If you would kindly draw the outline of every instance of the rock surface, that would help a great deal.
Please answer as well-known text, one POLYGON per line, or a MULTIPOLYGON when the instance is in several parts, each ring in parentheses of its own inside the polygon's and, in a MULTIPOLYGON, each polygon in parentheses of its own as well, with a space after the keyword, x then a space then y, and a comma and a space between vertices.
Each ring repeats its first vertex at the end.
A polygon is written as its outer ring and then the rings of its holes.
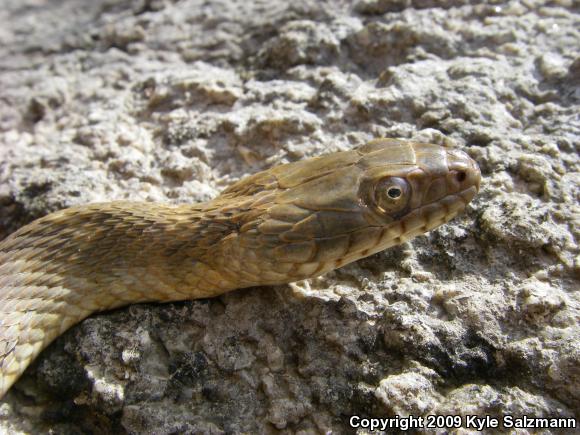
POLYGON ((142 305, 93 316, 58 339, 23 376, 0 405, 0 429, 7 433, 318 433, 351 433, 350 415, 385 417, 436 414, 557 417, 577 417, 580 411, 580 158, 580 12, 572 0, 515 0, 478 4, 466 0, 239 1, 165 0, 4 0, 0 20, 0 238, 43 214, 75 204, 120 199, 181 203, 207 200, 242 176, 273 165, 355 146, 377 136, 409 138, 461 147, 479 162, 484 178, 482 191, 463 216, 427 235, 311 281, 310 287, 288 286, 242 290, 216 299, 163 305, 142 305))

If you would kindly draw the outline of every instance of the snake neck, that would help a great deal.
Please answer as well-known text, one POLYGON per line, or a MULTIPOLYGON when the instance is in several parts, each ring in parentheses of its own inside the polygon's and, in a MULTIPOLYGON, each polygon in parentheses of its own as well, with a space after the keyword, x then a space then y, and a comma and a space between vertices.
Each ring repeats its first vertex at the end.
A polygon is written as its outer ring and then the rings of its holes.
POLYGON ((95 311, 113 308, 129 303, 153 301, 171 301, 213 296, 236 287, 235 283, 213 267, 211 249, 235 233, 241 221, 232 218, 232 210, 224 210, 219 201, 201 204, 175 206, 130 202, 116 202, 76 207, 51 214, 21 229, 0 243, 0 277, 10 275, 13 285, 21 288, 32 282, 36 293, 57 288, 66 293, 68 299, 74 299, 81 318, 95 311), (22 283, 14 282, 14 274, 20 274, 22 283))
POLYGON ((0 397, 4 394, 36 355, 54 339, 70 327, 93 313, 139 302, 165 302, 214 296, 237 287, 232 277, 227 277, 211 265, 213 247, 234 234, 238 225, 232 222, 231 211, 223 211, 218 203, 174 207, 147 203, 117 202, 76 207, 53 213, 22 228, 0 243, 0 397))

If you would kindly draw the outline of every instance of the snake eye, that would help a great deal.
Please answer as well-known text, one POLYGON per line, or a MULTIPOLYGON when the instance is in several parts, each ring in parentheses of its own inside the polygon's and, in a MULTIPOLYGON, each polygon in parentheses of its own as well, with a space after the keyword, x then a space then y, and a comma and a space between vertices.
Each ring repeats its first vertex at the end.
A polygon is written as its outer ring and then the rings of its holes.
POLYGON ((391 187, 387 190, 387 194, 389 197, 389 198, 394 200, 398 198, 402 195, 402 192, 400 188, 398 187, 393 187, 395 186, 391 187))
POLYGON ((400 211, 406 207, 409 200, 409 196, 410 190, 408 182, 404 179, 397 177, 389 177, 378 182, 375 189, 375 201, 380 210, 387 213, 392 213, 400 211))

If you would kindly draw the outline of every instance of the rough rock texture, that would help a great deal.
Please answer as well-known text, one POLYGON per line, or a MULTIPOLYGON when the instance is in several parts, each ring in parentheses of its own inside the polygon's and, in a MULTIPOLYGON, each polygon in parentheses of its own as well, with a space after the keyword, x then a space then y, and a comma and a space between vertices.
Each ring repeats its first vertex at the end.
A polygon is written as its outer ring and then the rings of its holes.
POLYGON ((400 137, 456 145, 478 160, 484 176, 483 190, 465 214, 451 223, 405 245, 360 261, 304 285, 242 290, 216 299, 165 305, 140 305, 92 317, 59 338, 27 372, 0 404, 0 426, 8 433, 275 433, 349 433, 349 415, 376 416, 447 414, 577 416, 580 412, 580 206, 579 140, 580 136, 580 11, 572 0, 495 1, 490 4, 464 0, 349 0, 337 1, 297 0, 183 0, 3 0, 0 15, 0 236, 46 213, 75 204, 124 198, 177 203, 207 200, 237 178, 274 164, 355 146, 377 136, 400 137))

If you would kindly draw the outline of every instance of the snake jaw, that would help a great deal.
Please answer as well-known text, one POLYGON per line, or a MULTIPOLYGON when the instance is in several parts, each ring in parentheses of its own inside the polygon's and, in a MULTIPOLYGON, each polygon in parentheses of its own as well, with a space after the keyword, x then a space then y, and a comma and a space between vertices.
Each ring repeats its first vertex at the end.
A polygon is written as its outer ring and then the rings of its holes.
MULTIPOLYGON (((378 239, 371 248, 359 252, 359 258, 381 251, 397 244, 402 243, 433 229, 449 221, 462 211, 478 192, 481 178, 481 174, 477 163, 462 151, 453 149, 446 149, 436 145, 409 143, 408 146, 414 149, 416 159, 413 165, 409 165, 406 178, 412 187, 412 192, 408 207, 401 212, 389 216, 391 222, 386 225, 378 239)), ((357 259, 356 252, 349 254, 349 259, 357 259)), ((398 168, 398 173, 403 172, 402 168, 398 168)), ((344 260, 340 263, 345 264, 344 260)))

